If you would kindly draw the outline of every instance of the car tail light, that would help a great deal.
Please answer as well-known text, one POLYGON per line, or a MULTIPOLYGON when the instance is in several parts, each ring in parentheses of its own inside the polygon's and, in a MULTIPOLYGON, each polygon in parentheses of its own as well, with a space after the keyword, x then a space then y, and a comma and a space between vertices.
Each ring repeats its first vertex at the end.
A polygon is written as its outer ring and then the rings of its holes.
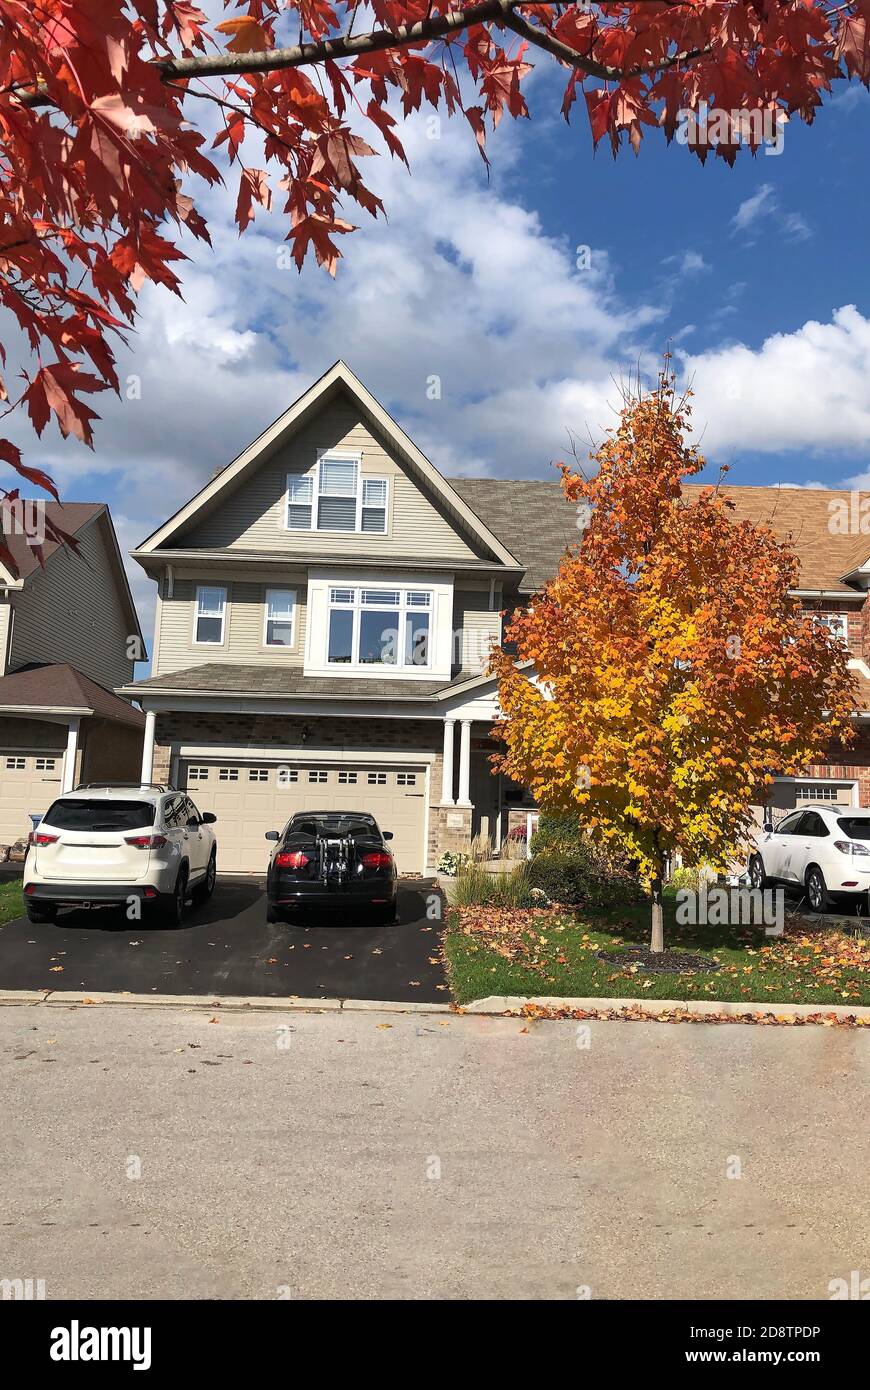
POLYGON ((59 836, 37 831, 32 831, 27 838, 30 845, 44 846, 52 844, 58 841, 59 836))
POLYGON ((148 899, 152 899, 157 897, 157 889, 151 886, 146 886, 144 890, 144 897, 148 899))
POLYGON ((870 855, 870 850, 865 844, 858 842, 846 840, 838 840, 834 842, 834 847, 844 854, 850 854, 858 856, 863 856, 870 855))
POLYGON ((31 883, 25 886, 24 890, 24 894, 28 896, 32 895, 36 890, 36 885, 31 883))
POLYGON ((368 868, 384 868, 389 867, 392 861, 391 856, 387 851, 372 851, 361 854, 361 863, 368 868))
POLYGON ((167 840, 165 836, 158 834, 156 835, 148 835, 125 837, 125 843, 137 848, 144 849, 158 849, 162 848, 167 844, 167 840))
POLYGON ((293 852, 280 852, 275 858, 274 863, 276 867, 281 868, 300 869, 304 867, 311 861, 311 857, 303 851, 295 851, 293 852))

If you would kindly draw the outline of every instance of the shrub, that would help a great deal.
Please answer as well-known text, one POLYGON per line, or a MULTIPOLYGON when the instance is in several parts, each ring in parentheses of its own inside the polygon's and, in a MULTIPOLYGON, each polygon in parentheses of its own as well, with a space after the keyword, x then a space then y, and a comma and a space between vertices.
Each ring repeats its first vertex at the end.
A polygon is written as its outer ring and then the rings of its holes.
POLYGON ((535 854, 528 866, 529 887, 541 889, 555 902, 573 906, 586 905, 596 907, 620 906, 637 901, 643 896, 638 880, 628 867, 584 839, 580 839, 569 848, 560 847, 558 843, 535 854))
POLYGON ((533 856, 541 851, 557 847, 565 849, 573 848, 582 838, 582 834, 579 813, 571 812, 557 815, 542 812, 535 830, 531 838, 530 849, 533 856))
POLYGON ((439 860, 437 867, 437 872, 447 877, 454 877, 469 863, 469 855, 461 852, 445 851, 439 860))

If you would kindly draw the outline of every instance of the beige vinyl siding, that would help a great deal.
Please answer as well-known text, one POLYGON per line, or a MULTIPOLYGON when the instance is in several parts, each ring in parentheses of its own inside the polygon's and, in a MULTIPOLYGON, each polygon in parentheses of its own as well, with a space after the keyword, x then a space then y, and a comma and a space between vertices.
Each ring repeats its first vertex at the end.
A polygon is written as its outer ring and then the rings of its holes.
POLYGON ((126 657, 130 626, 115 566, 104 531, 102 514, 79 533, 80 554, 65 546, 51 553, 45 569, 34 570, 15 599, 15 614, 9 666, 12 671, 30 663, 67 663, 108 689, 127 683, 133 675, 133 663, 126 657))
POLYGON ((454 663, 466 670, 482 671, 487 664, 490 641, 501 641, 501 613, 489 609, 489 591, 485 590, 456 590, 454 598, 454 663))
POLYGON ((306 579, 302 573, 275 575, 261 581, 226 579, 219 572, 198 577, 176 576, 172 598, 167 598, 165 592, 160 604, 160 618, 152 674, 157 675, 212 663, 252 664, 302 666, 304 658, 306 610, 306 579), (198 585, 216 585, 226 587, 227 595, 223 644, 197 645, 193 641, 195 596, 198 585), (294 589, 296 593, 294 644, 288 648, 264 646, 265 595, 268 588, 294 589))
POLYGON ((184 548, 209 547, 295 552, 320 556, 371 556, 374 563, 380 557, 398 556, 464 560, 477 558, 484 553, 475 551, 457 530, 444 509, 423 491, 393 452, 370 431, 348 396, 329 405, 292 440, 263 463, 226 499, 173 543, 184 548), (361 453, 363 475, 388 476, 390 493, 386 535, 284 529, 287 473, 305 474, 316 462, 319 449, 361 453))

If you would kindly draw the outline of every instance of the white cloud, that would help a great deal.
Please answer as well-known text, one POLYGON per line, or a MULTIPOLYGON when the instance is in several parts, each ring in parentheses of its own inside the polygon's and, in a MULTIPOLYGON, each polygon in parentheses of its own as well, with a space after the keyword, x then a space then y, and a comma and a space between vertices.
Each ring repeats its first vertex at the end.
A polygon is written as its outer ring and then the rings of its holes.
POLYGON ((736 232, 742 232, 750 228, 760 219, 773 209, 776 201, 772 184, 766 183, 760 186, 756 193, 740 203, 737 212, 732 219, 732 225, 736 232))
POLYGON ((771 335, 755 350, 739 342, 711 352, 680 355, 681 371, 692 378, 695 392, 694 420, 703 437, 703 449, 711 455, 742 448, 755 454, 778 452, 792 449, 856 451, 870 446, 870 322, 852 304, 835 310, 829 323, 809 321, 792 333, 771 335))

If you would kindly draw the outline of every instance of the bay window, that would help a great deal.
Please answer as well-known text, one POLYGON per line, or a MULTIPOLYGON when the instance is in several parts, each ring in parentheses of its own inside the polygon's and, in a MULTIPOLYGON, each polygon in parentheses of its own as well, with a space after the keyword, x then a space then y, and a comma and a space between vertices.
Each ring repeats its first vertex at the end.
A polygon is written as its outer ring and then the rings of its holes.
POLYGON ((387 534, 388 478, 362 475, 360 459, 324 454, 311 471, 303 475, 288 474, 285 529, 387 534))
POLYGON ((196 592, 194 623, 194 643, 201 645, 222 645, 224 640, 224 626, 227 588, 219 586, 198 586, 196 592))
POLYGON ((327 653, 327 663, 368 666, 387 666, 400 669, 428 668, 431 664, 430 643, 432 591, 398 588, 330 586, 329 591, 327 653))

